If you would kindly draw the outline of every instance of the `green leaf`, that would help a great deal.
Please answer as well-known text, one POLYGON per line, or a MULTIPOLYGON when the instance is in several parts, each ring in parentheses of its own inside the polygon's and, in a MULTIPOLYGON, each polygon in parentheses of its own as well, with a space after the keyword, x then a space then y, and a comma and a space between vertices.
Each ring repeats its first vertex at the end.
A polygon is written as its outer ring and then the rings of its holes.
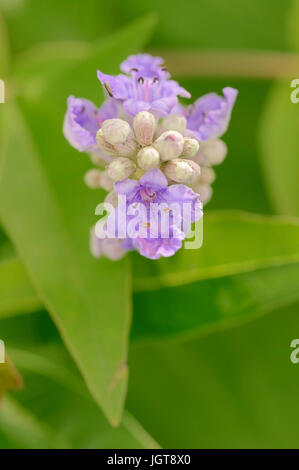
POLYGON ((297 0, 292 0, 291 3, 291 7, 289 10, 286 32, 287 36, 288 37, 290 46, 295 50, 299 51, 299 39, 298 28, 299 8, 299 4, 297 0))
POLYGON ((244 322, 253 320, 282 306, 291 304, 299 299, 299 263, 290 265, 268 268, 221 278, 202 281, 174 288, 166 288, 145 292, 137 292, 134 296, 134 320, 131 334, 133 343, 141 343, 163 339, 186 339, 208 333, 237 326, 244 322))
POLYGON ((70 445, 62 434, 57 432, 54 428, 50 429, 46 424, 42 423, 28 410, 21 405, 15 400, 9 397, 6 397, 1 408, 0 419, 0 448, 5 449, 9 448, 26 449, 70 448, 70 445))
POLYGON ((37 101, 19 100, 19 104, 6 104, 5 109, 5 126, 6 152, 2 170, 0 192, 0 212, 2 221, 24 262, 39 296, 59 327, 60 332, 77 363, 94 397, 101 406, 112 424, 119 424, 126 392, 127 378, 127 349, 130 321, 130 277, 127 259, 116 264, 104 259, 94 260, 88 250, 89 229, 95 222, 93 211, 102 197, 100 193, 96 195, 83 186, 82 176, 88 167, 88 160, 86 156, 79 155, 64 141, 61 128, 64 110, 64 100, 77 86, 84 95, 84 87, 91 94, 89 82, 94 84, 94 97, 99 87, 96 79, 92 82, 92 77, 98 66, 117 67, 117 62, 127 54, 139 50, 154 24, 154 19, 150 17, 134 23, 106 43, 78 66, 73 68, 67 75, 37 101))
POLYGON ((281 214, 299 216, 299 205, 298 184, 299 162, 298 156, 299 136, 298 132, 299 120, 299 109, 298 104, 292 103, 290 94, 296 90, 290 87, 291 81, 279 82, 274 84, 266 102, 261 119, 259 136, 261 157, 264 171, 264 178, 274 209, 281 214))
POLYGON ((195 341, 179 343, 163 342, 153 345, 132 349, 130 356, 131 376, 128 400, 128 408, 156 438, 163 448, 211 448, 215 449, 228 448, 285 448, 289 449, 298 447, 298 425, 299 415, 298 392, 299 383, 298 364, 291 363, 290 356, 293 350, 290 346, 291 341, 298 336, 299 321, 298 316, 298 303, 287 309, 279 310, 243 326, 203 337, 195 341))
POLYGON ((197 250, 191 250, 182 249, 174 257, 161 259, 154 262, 146 260, 138 255, 134 256, 134 290, 139 291, 151 290, 163 287, 177 286, 204 279, 231 275, 235 273, 249 271, 268 266, 272 266, 299 261, 299 223, 296 219, 262 216, 233 211, 218 212, 210 212, 204 215, 204 229, 203 246, 197 250))
MULTIPOLYGON (((7 390, 17 390, 22 388, 23 382, 21 377, 19 373, 14 366, 6 354, 5 355, 5 362, 0 362, 0 402, 7 390)), ((4 347, 1 343, 0 348, 4 347)))

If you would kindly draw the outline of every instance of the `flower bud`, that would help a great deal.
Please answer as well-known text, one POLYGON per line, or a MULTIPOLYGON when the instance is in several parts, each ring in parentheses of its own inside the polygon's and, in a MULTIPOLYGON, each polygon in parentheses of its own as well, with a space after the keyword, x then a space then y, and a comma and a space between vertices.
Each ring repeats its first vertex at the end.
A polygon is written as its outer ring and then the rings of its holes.
POLYGON ((127 178, 134 173, 136 167, 135 163, 131 160, 123 157, 118 157, 118 158, 114 160, 109 164, 107 172, 108 172, 108 176, 114 181, 118 181, 123 180, 127 178))
POLYGON ((204 165, 217 165, 221 164, 226 156, 227 152, 227 146, 223 140, 219 139, 215 139, 204 143, 200 146, 199 153, 199 157, 204 165))
POLYGON ((180 159, 173 159, 165 164, 163 168, 164 174, 165 172, 166 177, 173 181, 178 183, 191 184, 196 181, 199 176, 200 172, 200 167, 194 162, 188 160, 180 159))
POLYGON ((210 200, 212 196, 213 192, 213 190, 211 186, 207 184, 198 184, 192 187, 192 189, 198 194, 199 194, 201 202, 204 204, 208 203, 210 200))
POLYGON ((182 134, 185 132, 186 128, 187 122, 185 117, 180 115, 169 115, 164 118, 162 122, 162 126, 163 130, 167 131, 168 130, 173 130, 177 131, 182 134))
POLYGON ((112 190, 114 186, 114 182, 108 175, 108 173, 106 169, 105 171, 101 172, 100 186, 107 191, 111 191, 112 190))
POLYGON ((190 158, 192 157, 198 152, 199 148, 199 142, 195 139, 189 137, 185 137, 187 138, 184 138, 184 143, 183 150, 181 156, 186 158, 190 158))
POLYGON ((117 193, 113 190, 112 191, 108 193, 104 200, 104 202, 110 204, 114 207, 117 207, 118 203, 118 197, 117 193))
POLYGON ((123 143, 122 143, 115 145, 115 149, 116 149, 118 155, 125 157, 130 157, 134 155, 136 153, 137 147, 135 139, 132 137, 130 137, 130 138, 123 143))
POLYGON ((101 186, 101 176, 102 172, 100 170, 96 169, 91 169, 85 173, 84 177, 84 181, 87 186, 92 189, 100 188, 101 186))
POLYGON ((143 170, 148 171, 153 169, 158 166, 160 162, 160 158, 159 153, 154 147, 145 147, 143 148, 138 152, 137 159, 138 164, 143 170))
POLYGON ((176 131, 167 131, 162 133, 160 137, 155 141, 153 145, 158 151, 160 155, 162 161, 166 161, 169 160, 174 159, 180 156, 182 152, 184 143, 184 139, 182 135, 176 131))
POLYGON ((107 141, 106 140, 104 136, 102 128, 97 131, 96 138, 97 142, 99 146, 105 154, 113 156, 117 156, 117 152, 113 145, 112 145, 107 141))
POLYGON ((106 141, 112 145, 122 144, 129 138, 132 133, 130 126, 127 122, 121 119, 108 119, 103 122, 102 127, 103 135, 106 141))
POLYGON ((210 185, 211 184, 215 181, 216 177, 215 171, 212 168, 208 167, 203 167, 202 165, 201 170, 201 171, 198 183, 199 182, 201 184, 206 184, 210 185))
POLYGON ((156 121, 154 115, 146 111, 142 111, 137 114, 134 118, 133 122, 133 126, 136 138, 139 144, 143 146, 147 146, 151 144, 153 139, 154 134, 156 127, 156 121))

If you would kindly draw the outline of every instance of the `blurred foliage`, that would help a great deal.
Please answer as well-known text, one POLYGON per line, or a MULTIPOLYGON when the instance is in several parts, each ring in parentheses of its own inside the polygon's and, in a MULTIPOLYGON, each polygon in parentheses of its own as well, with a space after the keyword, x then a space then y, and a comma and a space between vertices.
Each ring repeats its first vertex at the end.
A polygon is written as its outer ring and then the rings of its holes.
POLYGON ((1 333, 9 338, 12 356, 23 376, 25 385, 24 390, 16 396, 19 401, 5 400, 0 416, 0 447, 7 440, 10 444, 23 448, 132 448, 155 448, 159 445, 149 436, 131 414, 125 413, 122 424, 119 428, 115 429, 110 426, 96 404, 92 399, 75 365, 62 345, 58 333, 49 320, 45 311, 41 313, 3 321, 1 325, 1 333))
POLYGON ((221 77, 182 79, 181 83, 192 92, 193 97, 231 85, 241 90, 226 138, 229 149, 227 160, 217 170, 213 199, 206 209, 204 246, 198 251, 182 251, 172 259, 153 262, 134 256, 134 313, 130 359, 130 381, 127 408, 117 429, 111 428, 103 413, 115 424, 120 420, 126 388, 125 377, 116 395, 110 393, 109 385, 118 367, 125 375, 131 307, 129 259, 115 264, 102 260, 93 261, 88 252, 88 229, 95 221, 93 211, 102 196, 83 187, 82 176, 91 164, 64 141, 61 130, 66 98, 70 93, 89 98, 99 104, 102 96, 95 72, 98 67, 108 73, 117 73, 119 63, 127 55, 142 49, 195 49, 274 50, 279 51, 298 50, 298 1, 218 0, 154 1, 147 3, 137 1, 59 0, 0 0, 0 78, 8 74, 8 103, 1 109, 0 122, 0 214, 6 235, 0 230, 0 338, 5 340, 9 353, 25 384, 24 390, 6 396, 0 414, 0 447, 138 448, 163 446, 172 448, 207 447, 296 447, 296 432, 299 415, 296 366, 289 361, 290 341, 298 335, 298 224, 296 220, 271 218, 272 210, 282 214, 298 215, 297 164, 298 142, 296 105, 290 103, 290 84, 276 84, 266 81, 221 77), (211 209, 234 209, 268 215, 264 217, 227 211, 216 213, 211 209), (160 24, 151 36, 157 13, 160 24))
POLYGON ((207 0, 176 2, 169 0, 153 0, 149 2, 113 0, 109 2, 94 0, 85 0, 84 4, 71 0, 44 2, 37 0, 12 0, 16 7, 8 7, 10 0, 0 0, 5 6, 4 10, 9 28, 12 50, 18 52, 40 41, 72 39, 92 41, 117 29, 133 19, 152 12, 159 12, 160 24, 149 45, 155 47, 205 48, 272 49, 283 50, 287 48, 287 43, 284 30, 284 21, 291 2, 272 1, 270 7, 268 1, 253 0, 249 2, 245 0, 207 0), (34 28, 32 28, 32 21, 34 17, 34 28))

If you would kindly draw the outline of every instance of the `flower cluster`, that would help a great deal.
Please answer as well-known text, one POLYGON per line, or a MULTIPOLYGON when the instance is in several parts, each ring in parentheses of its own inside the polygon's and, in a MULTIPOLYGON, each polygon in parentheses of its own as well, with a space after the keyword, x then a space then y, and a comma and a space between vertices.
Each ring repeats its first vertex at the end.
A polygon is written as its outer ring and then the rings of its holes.
POLYGON ((99 109, 90 101, 69 96, 64 123, 64 135, 71 145, 79 151, 89 153, 92 161, 97 166, 85 174, 85 183, 92 188, 102 188, 109 192, 105 199, 111 208, 105 223, 105 236, 101 238, 93 226, 91 233, 91 251, 96 258, 103 255, 115 260, 123 257, 127 251, 133 249, 149 259, 171 256, 182 246, 182 242, 191 230, 191 224, 202 217, 202 204, 208 202, 212 193, 211 185, 216 177, 212 167, 221 163, 227 154, 226 145, 220 138, 227 129, 237 93, 235 89, 229 87, 223 88, 223 97, 210 93, 198 99, 192 106, 183 107, 177 97, 189 98, 190 94, 176 82, 170 79, 170 75, 161 58, 143 54, 130 57, 121 64, 122 75, 112 76, 98 71, 98 76, 107 98, 99 109), (125 199, 124 203, 119 202, 121 198, 125 199))

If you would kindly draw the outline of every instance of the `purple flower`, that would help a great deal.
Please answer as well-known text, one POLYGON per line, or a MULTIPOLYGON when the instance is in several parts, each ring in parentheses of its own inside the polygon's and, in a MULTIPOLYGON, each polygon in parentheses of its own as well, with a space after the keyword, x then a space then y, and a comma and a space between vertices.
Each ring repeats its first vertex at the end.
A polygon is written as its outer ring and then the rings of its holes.
POLYGON ((227 87, 223 89, 224 98, 214 93, 207 94, 198 99, 189 109, 187 113, 187 127, 199 140, 204 141, 222 136, 226 132, 230 120, 231 114, 238 92, 235 88, 227 87))
POLYGON ((104 88, 108 96, 122 103, 125 112, 131 116, 135 116, 139 111, 149 111, 158 116, 164 116, 171 113, 178 102, 178 96, 189 98, 190 94, 176 82, 169 79, 169 73, 164 67, 160 67, 163 61, 158 57, 153 57, 147 54, 142 54, 134 56, 130 56, 126 61, 122 63, 122 70, 131 76, 121 74, 117 76, 107 75, 98 70, 98 77, 104 88))
POLYGON ((144 256, 151 259, 156 259, 162 256, 172 256, 182 245, 182 241, 190 231, 192 223, 202 217, 202 206, 199 200, 199 195, 193 192, 191 188, 181 184, 169 186, 163 173, 157 168, 146 173, 139 181, 128 179, 115 183, 115 190, 118 195, 126 198, 125 203, 117 206, 110 214, 107 220, 107 235, 132 239, 133 246, 144 256))
POLYGON ((85 99, 69 96, 67 103, 67 110, 65 115, 63 131, 65 137, 73 147, 82 152, 100 152, 99 148, 96 141, 96 134, 100 126, 103 121, 117 116, 117 103, 113 100, 107 100, 99 110, 91 101, 85 99))
POLYGON ((159 57, 154 57, 149 54, 143 53, 145 54, 130 55, 125 61, 120 64, 121 71, 127 74, 131 74, 132 70, 143 72, 142 73, 147 76, 153 76, 162 72, 168 75, 168 71, 166 67, 162 67, 164 60, 159 57))

